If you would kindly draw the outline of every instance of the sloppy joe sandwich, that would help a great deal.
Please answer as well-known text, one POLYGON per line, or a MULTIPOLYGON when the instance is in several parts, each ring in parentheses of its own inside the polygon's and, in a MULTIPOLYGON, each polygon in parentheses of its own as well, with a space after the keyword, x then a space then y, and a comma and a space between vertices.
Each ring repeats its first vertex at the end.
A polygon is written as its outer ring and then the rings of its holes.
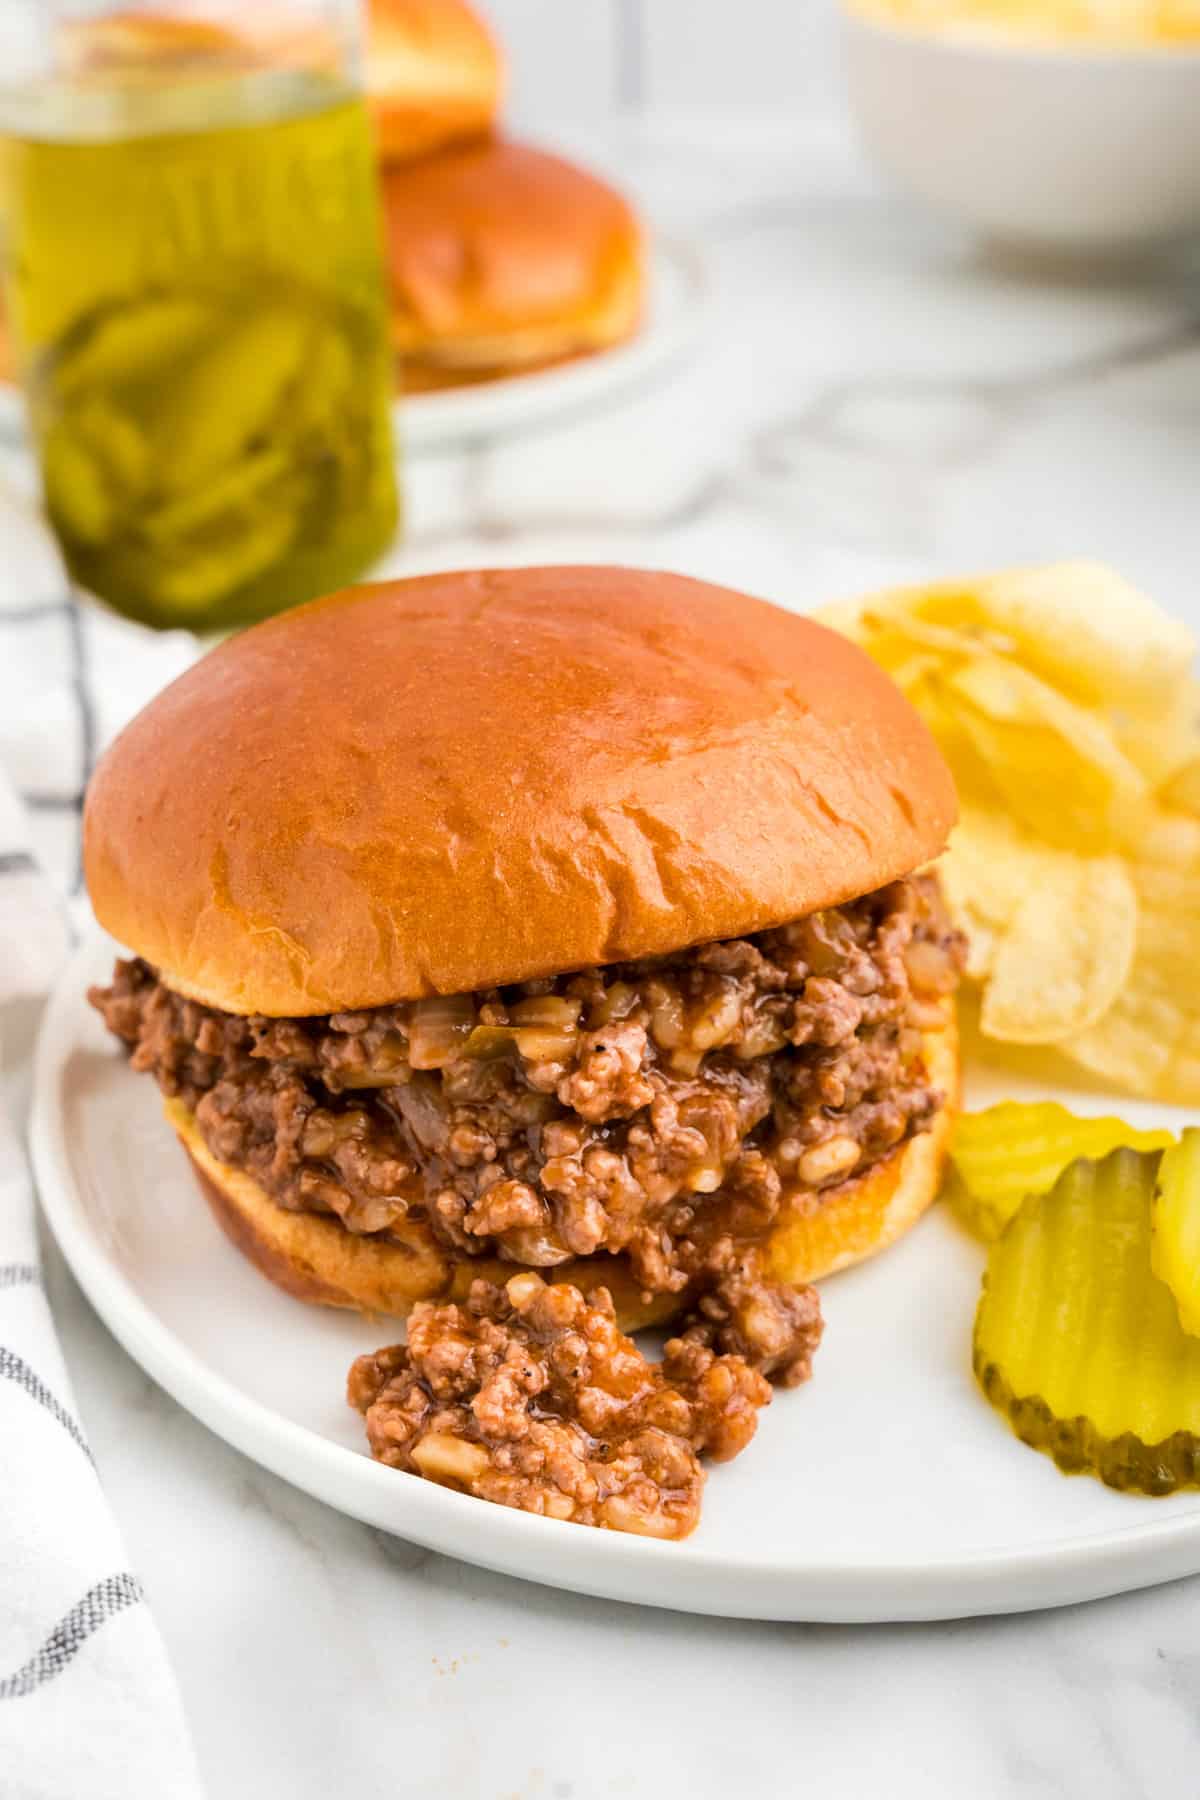
POLYGON ((535 368, 612 346, 635 332, 643 307, 643 252, 639 223, 629 203, 603 180, 560 158, 516 142, 489 141, 457 147, 417 161, 385 163, 381 176, 394 343, 405 386, 425 389, 535 368))
POLYGON ((99 920, 134 954, 92 998, 138 1068, 155 1077, 217 1218, 261 1270, 302 1299, 382 1313, 466 1297, 476 1276, 503 1281, 520 1269, 611 1293, 623 1329, 687 1313, 716 1341, 784 1380, 807 1372, 816 1312, 796 1288, 884 1246, 914 1221, 935 1193, 957 1070, 952 1001, 961 955, 926 863, 940 851, 956 811, 952 782, 927 730, 893 684, 854 644, 814 623, 700 581, 606 567, 453 573, 352 588, 228 640, 166 689, 120 735, 96 771, 85 812, 86 879, 99 920))

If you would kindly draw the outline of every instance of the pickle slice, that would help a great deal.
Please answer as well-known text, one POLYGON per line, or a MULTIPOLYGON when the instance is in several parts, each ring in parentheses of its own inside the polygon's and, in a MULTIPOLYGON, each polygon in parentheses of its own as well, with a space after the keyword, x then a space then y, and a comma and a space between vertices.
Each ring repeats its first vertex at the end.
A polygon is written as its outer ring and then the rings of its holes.
POLYGON ((1158 1194, 1155 1201, 1151 1257, 1153 1270, 1172 1292, 1184 1331, 1200 1336, 1200 1129, 1184 1129, 1179 1142, 1163 1155, 1159 1171, 1158 1194))
POLYGON ((1051 1457, 1064 1472, 1090 1472, 1114 1488, 1156 1495, 1200 1484, 1200 1340, 1183 1332, 1172 1295, 1151 1267, 1152 1209, 1160 1156, 1121 1148, 1098 1163, 1079 1159, 1067 1169, 1047 1195, 1028 1199, 991 1249, 975 1326, 973 1367, 983 1391, 1023 1441, 1051 1457))
POLYGON ((299 378, 287 393, 285 415, 281 422, 295 438, 315 431, 325 435, 342 416, 354 381, 354 357, 344 332, 328 326, 318 331, 308 350, 299 378))
POLYGON ((42 473, 47 511, 63 538, 87 546, 103 543, 113 531, 116 517, 115 503, 97 458, 72 434, 66 421, 60 421, 47 433, 42 450, 42 473))
POLYGON ((225 515, 251 506, 291 468, 289 456, 282 448, 268 446, 248 453, 214 476, 211 480, 145 514, 141 522, 141 532, 151 544, 161 545, 211 526, 225 515))
POLYGON ((73 430, 92 453, 116 490, 124 495, 137 494, 145 485, 149 472, 149 452, 144 433, 127 414, 98 397, 92 397, 61 415, 56 429, 73 430))
POLYGON ((245 454, 248 445, 269 425, 279 400, 301 368, 311 333, 311 321, 303 309, 278 302, 264 304, 227 329, 210 347, 184 366, 162 395, 154 424, 153 445, 158 482, 167 494, 175 497, 210 479, 227 464, 245 454))
POLYGON ((189 551, 179 562, 151 563, 150 595, 166 611, 193 612, 211 605, 259 575, 277 561, 296 536, 299 521, 295 512, 283 508, 249 520, 236 531, 230 530, 219 548, 189 551))
POLYGON ((106 311, 95 320, 78 346, 62 357, 54 373, 54 385, 61 400, 98 386, 110 387, 132 381, 153 379, 192 354, 220 323, 220 315, 213 305, 187 295, 165 296, 106 311))
POLYGON ((995 1239, 1015 1215, 1025 1197, 1046 1193, 1070 1163, 1081 1157, 1100 1159, 1121 1145, 1143 1151, 1163 1150, 1174 1143, 1173 1135, 1165 1129, 1137 1130, 1115 1117, 1078 1117, 1058 1103, 1003 1102, 983 1111, 959 1116, 951 1143, 952 1172, 944 1186, 943 1193, 970 1229, 987 1241, 995 1239))

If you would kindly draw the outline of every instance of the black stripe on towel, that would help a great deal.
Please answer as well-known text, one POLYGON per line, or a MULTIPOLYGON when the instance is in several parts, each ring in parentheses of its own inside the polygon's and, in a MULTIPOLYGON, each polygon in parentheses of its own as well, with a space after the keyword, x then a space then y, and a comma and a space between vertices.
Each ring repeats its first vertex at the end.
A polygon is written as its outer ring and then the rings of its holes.
MULTIPOLYGON (((32 1263, 13 1263, 0 1266, 0 1290, 21 1285, 41 1286, 41 1277, 39 1269, 32 1263)), ((3 868, 3 862, 0 858, 0 873, 3 868)))
POLYGON ((0 1346, 0 1379, 11 1379, 24 1389, 34 1400, 54 1416, 73 1439, 90 1461, 94 1460, 81 1428, 26 1362, 6 1347, 0 1346))
POLYGON ((0 877, 21 873, 33 873, 36 866, 32 854, 26 850, 16 850, 16 851, 0 852, 0 877))
POLYGON ((0 1681, 0 1700, 24 1697, 62 1673, 87 1639, 115 1614, 141 1601, 144 1597, 141 1585, 132 1574, 125 1572, 100 1581, 60 1620, 36 1654, 10 1676, 0 1681))
POLYGON ((82 810, 83 800, 82 792, 63 794, 27 792, 20 795, 21 800, 29 810, 40 813, 78 813, 82 810))
POLYGON ((0 627, 13 624, 23 625, 66 615, 72 603, 69 598, 63 598, 58 600, 44 603, 37 603, 25 606, 0 608, 0 627))

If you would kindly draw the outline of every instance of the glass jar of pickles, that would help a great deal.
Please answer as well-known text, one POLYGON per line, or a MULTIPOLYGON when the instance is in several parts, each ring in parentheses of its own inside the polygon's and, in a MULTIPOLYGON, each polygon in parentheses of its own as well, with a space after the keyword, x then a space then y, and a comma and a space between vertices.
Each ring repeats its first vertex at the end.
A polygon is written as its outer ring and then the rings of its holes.
POLYGON ((75 582, 121 611, 153 625, 226 629, 335 588, 362 572, 394 538, 398 512, 391 419, 394 386, 385 308, 374 158, 368 117, 357 81, 357 6, 262 0, 240 6, 163 1, 152 11, 34 3, 23 77, 0 90, 8 309, 43 478, 46 509, 75 582))

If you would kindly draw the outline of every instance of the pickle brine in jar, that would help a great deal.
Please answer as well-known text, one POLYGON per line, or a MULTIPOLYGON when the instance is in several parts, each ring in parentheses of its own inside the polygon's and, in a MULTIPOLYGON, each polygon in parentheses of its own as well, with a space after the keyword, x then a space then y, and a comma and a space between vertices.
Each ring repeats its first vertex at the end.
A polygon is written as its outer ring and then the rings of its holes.
POLYGON ((350 80, 330 67, 269 58, 224 31, 176 55, 99 57, 29 91, 15 130, 10 96, 5 160, 9 304, 42 470, 46 507, 72 576, 82 588, 148 624, 220 630, 336 588, 362 572, 392 541, 398 513, 391 425, 393 378, 385 308, 373 147, 364 103, 350 80))

